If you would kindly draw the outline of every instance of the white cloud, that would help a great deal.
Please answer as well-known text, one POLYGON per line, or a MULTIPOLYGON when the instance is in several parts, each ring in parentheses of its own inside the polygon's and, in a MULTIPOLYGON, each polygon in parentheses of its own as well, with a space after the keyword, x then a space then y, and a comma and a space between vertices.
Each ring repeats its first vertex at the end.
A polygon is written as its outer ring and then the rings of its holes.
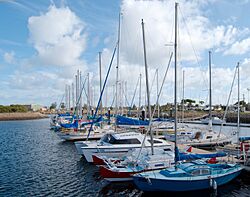
POLYGON ((37 52, 37 56, 41 63, 46 65, 67 66, 71 66, 78 65, 82 64, 80 57, 84 51, 86 46, 86 38, 87 34, 83 33, 85 25, 68 7, 57 8, 53 5, 49 7, 48 12, 44 13, 39 16, 33 16, 29 18, 28 22, 28 26, 30 33, 30 40, 37 52))
POLYGON ((15 54, 12 50, 12 52, 5 52, 3 56, 4 57, 4 61, 9 64, 11 64, 15 62, 15 56, 14 58, 15 54))
MULTIPOLYGON (((143 17, 145 24, 146 41, 148 56, 148 61, 151 66, 157 67, 160 65, 165 65, 168 59, 167 54, 170 49, 164 45, 174 41, 174 34, 173 30, 174 24, 174 1, 135 1, 129 0, 122 2, 121 9, 123 13, 121 49, 121 53, 128 62, 133 63, 142 63, 138 61, 142 59, 142 44, 141 21, 143 17)), ((219 25, 219 26, 214 25, 206 16, 202 9, 206 2, 200 1, 183 1, 185 0, 179 2, 179 26, 178 30, 179 34, 179 52, 181 60, 195 62, 196 58, 201 59, 202 54, 208 50, 213 48, 214 50, 231 45, 235 40, 246 29, 240 30, 230 25, 226 26, 219 25)))
MULTIPOLYGON (((35 103, 47 104, 58 99, 58 95, 60 95, 64 92, 65 84, 71 84, 74 80, 74 76, 77 69, 81 69, 84 72, 87 68, 85 61, 81 59, 86 47, 87 34, 85 31, 85 24, 67 7, 56 8, 53 4, 46 13, 43 13, 39 16, 31 16, 28 20, 28 27, 30 35, 29 39, 36 51, 36 53, 32 58, 21 59, 17 62, 19 66, 13 73, 9 75, 9 79, 4 86, 3 90, 6 89, 6 95, 10 97, 9 102, 17 103, 18 100, 23 103, 28 102, 35 103), (11 87, 12 91, 8 92, 11 87)), ((4 60, 8 63, 13 63, 15 60, 15 52, 4 53, 4 60)))
POLYGON ((250 51, 250 38, 247 38, 240 41, 237 41, 234 43, 232 45, 229 49, 224 52, 225 55, 241 55, 246 53, 250 51))
MULTIPOLYGON (((97 92, 99 92, 99 85, 98 54, 95 60, 87 64, 86 61, 81 58, 87 47, 94 47, 98 44, 102 43, 98 36, 94 37, 89 36, 86 32, 86 24, 73 12, 67 7, 57 8, 53 5, 49 7, 48 11, 37 16, 30 17, 28 21, 28 28, 30 32, 29 40, 37 51, 35 57, 24 62, 24 68, 17 71, 10 77, 12 82, 8 84, 12 89, 31 100, 39 101, 39 97, 50 103, 64 91, 65 84, 71 84, 74 80, 74 75, 79 67, 86 76, 86 71, 91 72, 91 88, 95 90, 95 101, 97 101, 97 92), (35 68, 36 71, 32 70, 34 64, 38 64, 43 67, 35 68), (87 38, 92 41, 92 45, 87 46, 87 38)), ((165 45, 173 41, 174 37, 173 31, 174 17, 174 1, 136 1, 128 0, 122 2, 121 9, 123 13, 121 29, 120 68, 119 76, 121 81, 127 81, 129 103, 131 101, 139 74, 142 73, 143 96, 142 103, 145 103, 145 81, 142 40, 141 23, 141 19, 144 18, 145 26, 146 40, 150 82, 151 85, 155 71, 155 68, 159 68, 159 79, 162 80, 169 57, 169 51, 174 49, 165 45)), ((203 8, 207 5, 207 1, 180 1, 179 24, 179 54, 181 67, 178 70, 178 79, 179 99, 181 99, 181 88, 182 68, 184 68, 186 73, 185 83, 186 87, 186 98, 191 98, 199 100, 206 100, 207 90, 206 84, 207 72, 204 73, 198 66, 194 66, 196 59, 193 49, 194 47, 198 59, 202 59, 207 50, 213 49, 215 51, 231 54, 235 53, 237 48, 241 48, 242 51, 249 51, 249 42, 245 43, 247 39, 242 39, 250 33, 248 28, 240 29, 231 25, 214 25, 205 14, 203 8), (183 15, 185 19, 185 24, 182 18, 183 15)), ((225 103, 229 90, 233 76, 234 70, 215 65, 213 69, 213 103, 225 103)), ((112 48, 116 40, 117 29, 114 34, 108 35, 103 42, 106 46, 103 50, 103 82, 112 54, 112 48)), ((173 101, 173 77, 174 71, 172 67, 169 71, 167 79, 163 89, 163 93, 160 104, 173 101)), ((111 97, 113 84, 115 84, 115 69, 116 59, 115 57, 108 82, 107 89, 110 98, 111 97)), ((249 59, 246 58, 242 66, 243 74, 249 73, 249 59)), ((151 98, 153 104, 156 97, 156 85, 154 84, 151 98)), ((11 61, 15 54, 6 53, 6 60, 11 61)), ((242 81, 245 87, 250 87, 246 77, 242 81)), ((138 104, 138 91, 134 102, 138 104)))

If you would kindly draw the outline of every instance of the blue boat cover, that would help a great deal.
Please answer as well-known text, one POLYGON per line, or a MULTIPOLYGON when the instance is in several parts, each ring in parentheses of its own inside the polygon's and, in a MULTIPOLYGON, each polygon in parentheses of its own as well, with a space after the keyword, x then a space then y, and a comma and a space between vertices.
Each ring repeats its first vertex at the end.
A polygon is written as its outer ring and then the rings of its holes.
POLYGON ((243 137, 239 137, 239 141, 245 141, 250 140, 250 136, 247 136, 243 137))
POLYGON ((60 123, 61 127, 66 128, 78 128, 78 120, 74 120, 74 122, 73 123, 61 124, 60 123))
POLYGON ((116 117, 116 124, 119 125, 138 125, 147 126, 149 125, 149 121, 145 120, 144 121, 142 120, 131 118, 118 115, 116 117))
POLYGON ((71 114, 67 112, 68 113, 62 114, 58 114, 59 117, 70 116, 71 114))
POLYGON ((202 154, 195 154, 187 153, 189 154, 183 153, 179 153, 179 158, 177 158, 177 161, 186 160, 192 160, 205 158, 209 158, 222 157, 226 156, 226 153, 222 152, 216 152, 218 153, 202 154))
POLYGON ((87 122, 81 123, 81 126, 84 126, 90 124, 94 124, 99 122, 103 120, 103 117, 101 116, 99 117, 95 120, 91 122, 87 122))

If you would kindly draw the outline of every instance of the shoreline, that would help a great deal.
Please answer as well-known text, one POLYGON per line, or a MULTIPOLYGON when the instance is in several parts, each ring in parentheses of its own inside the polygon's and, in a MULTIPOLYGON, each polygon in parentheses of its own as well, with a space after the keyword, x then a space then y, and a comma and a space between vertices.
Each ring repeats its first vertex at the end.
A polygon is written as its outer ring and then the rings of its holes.
POLYGON ((0 121, 7 121, 24 120, 28 120, 41 119, 48 118, 48 115, 43 114, 39 112, 15 112, 13 113, 0 113, 0 121))

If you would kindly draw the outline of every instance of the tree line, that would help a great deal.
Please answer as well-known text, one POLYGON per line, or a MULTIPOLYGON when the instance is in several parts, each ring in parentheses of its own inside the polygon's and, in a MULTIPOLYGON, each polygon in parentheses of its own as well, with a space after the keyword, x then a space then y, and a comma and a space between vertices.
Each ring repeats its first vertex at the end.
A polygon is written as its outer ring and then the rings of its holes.
POLYGON ((22 112, 27 112, 28 110, 25 106, 19 105, 14 105, 6 106, 0 105, 0 113, 7 113, 22 112))

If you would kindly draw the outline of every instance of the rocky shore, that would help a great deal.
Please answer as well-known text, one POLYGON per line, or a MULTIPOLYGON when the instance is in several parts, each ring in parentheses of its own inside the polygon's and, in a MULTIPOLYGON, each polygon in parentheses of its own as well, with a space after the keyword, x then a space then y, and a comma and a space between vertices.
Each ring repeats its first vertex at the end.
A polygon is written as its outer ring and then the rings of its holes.
POLYGON ((0 113, 0 121, 15 120, 27 120, 38 119, 47 118, 48 116, 44 114, 37 112, 18 112, 14 113, 0 113))
MULTIPOLYGON (((189 119, 192 120, 198 118, 200 118, 208 116, 208 112, 200 111, 185 111, 184 115, 185 119, 189 119)), ((240 123, 246 123, 250 124, 250 112, 241 112, 240 115, 240 123)), ((232 123, 237 123, 237 112, 229 112, 226 117, 226 121, 232 123)), ((215 116, 216 116, 222 119, 224 114, 224 112, 212 112, 212 115, 215 116)), ((177 116, 181 118, 182 114, 180 111, 177 116)))

